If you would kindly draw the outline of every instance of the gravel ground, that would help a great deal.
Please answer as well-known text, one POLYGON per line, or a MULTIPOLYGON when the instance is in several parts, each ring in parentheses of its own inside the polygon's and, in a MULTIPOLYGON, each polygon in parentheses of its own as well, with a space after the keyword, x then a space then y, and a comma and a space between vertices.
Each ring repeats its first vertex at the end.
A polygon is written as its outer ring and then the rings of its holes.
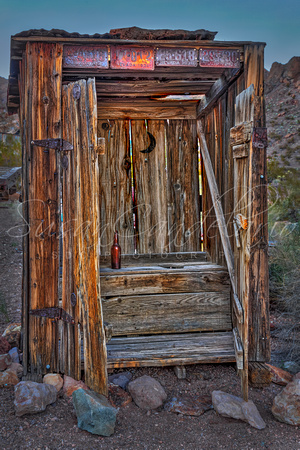
MULTIPOLYGON (((56 403, 49 406, 45 412, 35 415, 26 415, 20 418, 15 416, 13 403, 14 393, 12 388, 0 389, 0 449, 104 449, 153 450, 164 449, 168 450, 223 449, 256 449, 265 448, 294 450, 300 448, 300 435, 299 428, 277 422, 273 417, 270 410, 274 396, 280 392, 282 388, 273 384, 261 390, 250 388, 250 399, 254 401, 267 426, 261 431, 255 429, 243 422, 218 416, 212 409, 199 417, 186 416, 167 412, 162 408, 148 414, 133 403, 119 410, 114 436, 107 437, 94 436, 77 428, 77 421, 72 401, 59 397, 56 403)), ((1 309, 0 320, 0 333, 4 330, 9 323, 20 321, 21 299, 21 280, 22 258, 20 237, 22 230, 21 217, 18 213, 18 203, 0 203, 0 293, 7 306, 6 310, 1 309)), ((169 398, 183 394, 199 395, 211 394, 213 390, 222 390, 240 396, 240 382, 233 365, 195 365, 187 367, 187 377, 184 381, 177 379, 172 368, 153 368, 131 369, 134 378, 146 374, 154 377, 163 385, 169 398)))

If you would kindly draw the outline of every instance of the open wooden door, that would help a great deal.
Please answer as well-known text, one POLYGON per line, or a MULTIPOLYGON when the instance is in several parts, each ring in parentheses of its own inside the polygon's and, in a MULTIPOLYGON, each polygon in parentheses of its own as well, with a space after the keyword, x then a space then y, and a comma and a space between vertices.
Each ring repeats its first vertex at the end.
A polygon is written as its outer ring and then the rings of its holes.
MULTIPOLYGON (((254 360, 261 361, 260 357, 254 359, 249 349, 254 349, 251 340, 259 342, 260 338, 255 338, 260 329, 253 321, 253 311, 260 316, 261 320, 268 317, 266 309, 265 295, 268 289, 267 246, 267 204, 265 151, 267 144, 267 135, 266 128, 255 127, 259 100, 255 93, 254 86, 250 85, 247 89, 243 91, 236 97, 235 108, 235 126, 230 131, 230 141, 234 163, 234 209, 233 214, 235 238, 234 243, 234 267, 236 275, 236 292, 241 301, 243 312, 243 323, 239 322, 233 310, 233 325, 236 338, 242 357, 238 366, 242 380, 242 385, 245 396, 247 391, 246 387, 248 383, 248 361, 254 360)), ((262 342, 265 336, 260 334, 262 342)), ((263 342, 263 346, 267 345, 263 342)))
POLYGON ((241 377, 243 397, 247 402, 248 396, 248 359, 249 341, 255 331, 255 323, 249 328, 249 320, 253 315, 253 308, 256 303, 266 304, 258 300, 264 295, 267 285, 267 276, 266 269, 267 259, 265 251, 267 237, 266 220, 266 166, 265 162, 266 128, 258 128, 254 127, 259 100, 255 93, 253 84, 237 96, 235 102, 235 126, 230 131, 230 143, 232 150, 234 168, 233 173, 233 188, 234 196, 232 216, 228 219, 233 220, 234 230, 234 248, 232 246, 228 232, 229 222, 226 223, 213 167, 201 120, 198 121, 198 132, 203 160, 224 253, 232 285, 232 312, 233 334, 237 366, 238 371, 241 377), (262 269, 261 277, 255 268, 257 263, 262 269))
POLYGON ((81 371, 81 337, 83 332, 83 348, 85 379, 86 384, 95 391, 107 395, 106 349, 105 336, 103 323, 100 290, 100 274, 99 270, 100 258, 99 194, 99 174, 97 144, 97 101, 94 78, 87 81, 81 80, 63 87, 62 107, 63 131, 63 139, 73 145, 73 150, 64 153, 61 160, 62 180, 62 235, 63 259, 62 282, 62 307, 74 320, 74 324, 62 322, 60 354, 61 371, 79 379, 81 371))

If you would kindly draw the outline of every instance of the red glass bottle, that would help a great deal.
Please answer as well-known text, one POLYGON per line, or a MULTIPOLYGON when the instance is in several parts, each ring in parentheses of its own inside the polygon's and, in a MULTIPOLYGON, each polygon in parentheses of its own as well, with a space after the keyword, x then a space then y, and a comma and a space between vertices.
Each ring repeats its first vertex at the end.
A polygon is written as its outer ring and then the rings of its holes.
POLYGON ((121 248, 119 244, 118 235, 118 231, 115 231, 114 236, 114 240, 113 244, 111 248, 111 265, 112 269, 120 269, 121 267, 121 248))

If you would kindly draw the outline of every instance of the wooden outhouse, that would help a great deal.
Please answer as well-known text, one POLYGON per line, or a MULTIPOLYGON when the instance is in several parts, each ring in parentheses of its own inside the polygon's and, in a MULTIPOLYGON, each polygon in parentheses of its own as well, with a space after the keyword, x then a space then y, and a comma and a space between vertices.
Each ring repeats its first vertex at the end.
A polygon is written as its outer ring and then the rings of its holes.
POLYGON ((204 30, 189 32, 181 30, 145 30, 134 27, 91 36, 57 30, 30 30, 11 37, 11 62, 8 93, 8 108, 11 113, 19 112, 23 153, 23 205, 24 231, 22 333, 24 370, 26 379, 38 379, 47 372, 60 372, 79 379, 84 368, 86 384, 98 392, 107 394, 107 370, 113 368, 235 362, 242 381, 243 396, 247 400, 249 363, 265 363, 270 357, 268 289, 268 255, 266 155, 267 141, 264 100, 264 44, 249 42, 222 42, 214 40, 215 33, 204 30), (122 254, 122 268, 111 270, 110 253, 115 228, 118 230, 122 254))

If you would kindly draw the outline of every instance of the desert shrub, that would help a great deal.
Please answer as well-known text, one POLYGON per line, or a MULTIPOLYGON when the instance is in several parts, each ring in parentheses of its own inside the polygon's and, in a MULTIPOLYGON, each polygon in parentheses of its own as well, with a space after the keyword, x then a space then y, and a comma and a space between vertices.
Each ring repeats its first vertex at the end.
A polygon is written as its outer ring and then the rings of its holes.
POLYGON ((8 137, 5 142, 0 142, 0 166, 5 166, 12 167, 21 166, 22 164, 22 160, 21 143, 17 141, 14 140, 13 137, 8 137))
POLYGON ((0 290, 0 316, 1 322, 7 322, 9 321, 9 317, 6 302, 4 296, 0 290))
POLYGON ((270 284, 270 297, 275 300, 275 307, 281 313, 284 318, 277 332, 277 336, 285 346, 285 358, 300 362, 300 298, 299 294, 300 290, 300 268, 299 264, 300 258, 300 183, 299 170, 280 167, 277 160, 271 158, 268 163, 269 184, 269 231, 270 239, 276 244, 270 250, 269 266, 270 284))

